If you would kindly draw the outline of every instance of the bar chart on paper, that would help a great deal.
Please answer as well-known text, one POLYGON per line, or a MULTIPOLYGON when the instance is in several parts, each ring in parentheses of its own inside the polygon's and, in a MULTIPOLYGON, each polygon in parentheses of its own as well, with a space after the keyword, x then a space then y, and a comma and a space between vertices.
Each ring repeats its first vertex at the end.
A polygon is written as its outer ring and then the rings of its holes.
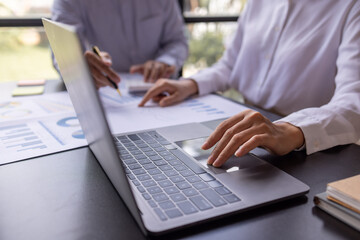
POLYGON ((0 123, 0 152, 4 153, 0 160, 0 165, 6 163, 29 158, 83 146, 87 145, 85 138, 76 116, 69 114, 54 116, 50 118, 45 118, 34 119, 30 121, 19 121, 12 123, 0 123))

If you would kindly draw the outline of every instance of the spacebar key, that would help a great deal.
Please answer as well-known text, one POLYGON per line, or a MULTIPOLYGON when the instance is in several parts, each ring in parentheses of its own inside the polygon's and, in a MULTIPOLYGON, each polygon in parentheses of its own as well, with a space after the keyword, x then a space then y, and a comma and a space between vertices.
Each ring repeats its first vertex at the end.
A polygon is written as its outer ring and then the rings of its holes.
POLYGON ((193 171, 197 174, 205 173, 206 171, 200 167, 200 166, 196 164, 194 160, 190 158, 182 152, 180 150, 176 149, 174 150, 170 150, 170 152, 171 152, 177 157, 186 165, 193 171))

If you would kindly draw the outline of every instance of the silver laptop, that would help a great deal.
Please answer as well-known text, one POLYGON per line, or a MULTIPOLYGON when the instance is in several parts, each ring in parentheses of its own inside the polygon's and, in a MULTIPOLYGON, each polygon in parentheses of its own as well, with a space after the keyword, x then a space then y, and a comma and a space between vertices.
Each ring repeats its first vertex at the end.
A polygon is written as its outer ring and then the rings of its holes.
POLYGON ((240 158, 232 157, 220 168, 216 168, 206 165, 206 159, 210 153, 199 149, 205 138, 214 130, 206 126, 214 124, 193 123, 138 132, 134 132, 113 136, 110 131, 98 93, 95 87, 86 61, 83 56, 79 40, 74 27, 43 19, 44 26, 53 51, 60 68, 61 73, 81 125, 91 150, 139 225, 144 234, 158 234, 176 230, 203 222, 211 220, 305 194, 309 191, 309 187, 298 180, 253 155, 249 154, 240 158))

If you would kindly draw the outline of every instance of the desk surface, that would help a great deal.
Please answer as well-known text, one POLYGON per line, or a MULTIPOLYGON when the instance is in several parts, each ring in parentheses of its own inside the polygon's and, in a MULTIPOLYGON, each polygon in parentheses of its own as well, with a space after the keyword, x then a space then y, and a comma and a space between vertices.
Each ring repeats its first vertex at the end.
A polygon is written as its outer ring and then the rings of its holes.
MULTIPOLYGON (((0 239, 141 239, 145 239, 130 214, 88 147, 78 149, 5 165, 0 167, 0 239)), ((196 239, 325 239, 360 239, 360 233, 315 207, 312 201, 315 194, 325 191, 326 183, 358 174, 360 170, 360 163, 358 159, 360 152, 360 147, 356 145, 348 145, 334 148, 308 156, 303 152, 294 152, 282 157, 273 156, 262 150, 258 150, 256 154, 310 186, 310 191, 306 196, 282 202, 219 220, 161 237, 163 239, 181 238, 196 239)), ((49 87, 50 91, 62 88, 60 87, 49 87)))

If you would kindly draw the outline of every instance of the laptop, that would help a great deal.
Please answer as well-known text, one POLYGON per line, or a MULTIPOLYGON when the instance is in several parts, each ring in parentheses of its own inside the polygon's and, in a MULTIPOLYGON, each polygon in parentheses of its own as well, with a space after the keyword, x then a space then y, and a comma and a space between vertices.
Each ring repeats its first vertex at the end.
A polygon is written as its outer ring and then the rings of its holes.
POLYGON ((199 149, 204 140, 213 130, 209 126, 215 123, 192 123, 142 131, 125 133, 113 136, 110 131, 104 112, 103 107, 82 51, 78 36, 75 27, 43 19, 45 29, 64 81, 90 148, 122 199, 145 235, 156 235, 165 233, 252 209, 283 200, 303 195, 309 191, 309 187, 293 177, 251 154, 240 158, 232 157, 220 168, 216 168, 206 165, 206 159, 210 153, 199 149))

